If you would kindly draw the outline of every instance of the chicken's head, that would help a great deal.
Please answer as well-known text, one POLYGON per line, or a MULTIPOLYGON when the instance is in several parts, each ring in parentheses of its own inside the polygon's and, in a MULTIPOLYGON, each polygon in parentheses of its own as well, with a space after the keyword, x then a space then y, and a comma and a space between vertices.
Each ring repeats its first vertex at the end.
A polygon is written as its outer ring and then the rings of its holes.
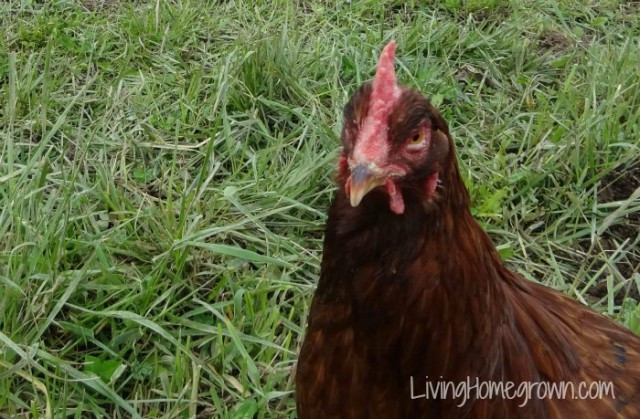
POLYGON ((397 84, 394 69, 395 42, 391 41, 383 50, 379 59, 374 80, 361 85, 345 107, 342 136, 343 150, 340 158, 339 177, 352 206, 357 207, 368 193, 377 188, 384 190, 389 196, 389 206, 392 213, 403 214, 405 207, 403 192, 420 190, 426 201, 433 197, 444 160, 450 151, 448 129, 443 119, 420 92, 397 84))

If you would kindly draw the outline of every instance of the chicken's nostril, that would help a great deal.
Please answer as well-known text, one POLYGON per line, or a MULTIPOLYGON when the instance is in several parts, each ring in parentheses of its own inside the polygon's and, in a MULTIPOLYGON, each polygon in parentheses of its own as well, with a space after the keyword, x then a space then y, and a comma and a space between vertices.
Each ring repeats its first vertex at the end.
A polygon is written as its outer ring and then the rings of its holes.
POLYGON ((357 185, 361 184, 365 182, 373 176, 372 172, 365 164, 360 164, 354 168, 351 173, 351 177, 352 183, 357 185))

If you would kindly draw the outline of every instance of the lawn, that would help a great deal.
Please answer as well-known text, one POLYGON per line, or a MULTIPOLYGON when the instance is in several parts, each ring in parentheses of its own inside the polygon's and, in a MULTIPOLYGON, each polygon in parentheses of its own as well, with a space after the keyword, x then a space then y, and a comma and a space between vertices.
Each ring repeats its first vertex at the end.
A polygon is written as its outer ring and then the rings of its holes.
POLYGON ((9 0, 0 5, 0 417, 292 417, 296 414, 291 377, 318 273, 326 211, 334 191, 333 179, 344 105, 358 84, 372 77, 378 52, 389 39, 398 41, 397 75, 404 84, 421 89, 449 122, 477 219, 490 233, 506 264, 524 277, 554 287, 640 333, 640 5, 635 1, 463 0, 391 2, 223 1, 9 0))

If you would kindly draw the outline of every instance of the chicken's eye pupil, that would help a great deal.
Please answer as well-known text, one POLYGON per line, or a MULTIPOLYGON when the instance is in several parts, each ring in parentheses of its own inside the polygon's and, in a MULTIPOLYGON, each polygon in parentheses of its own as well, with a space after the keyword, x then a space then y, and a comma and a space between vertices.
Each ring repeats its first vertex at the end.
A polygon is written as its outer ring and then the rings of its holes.
POLYGON ((413 144, 416 144, 420 142, 422 138, 422 136, 420 132, 417 132, 419 133, 415 133, 411 138, 411 141, 409 141, 413 144))

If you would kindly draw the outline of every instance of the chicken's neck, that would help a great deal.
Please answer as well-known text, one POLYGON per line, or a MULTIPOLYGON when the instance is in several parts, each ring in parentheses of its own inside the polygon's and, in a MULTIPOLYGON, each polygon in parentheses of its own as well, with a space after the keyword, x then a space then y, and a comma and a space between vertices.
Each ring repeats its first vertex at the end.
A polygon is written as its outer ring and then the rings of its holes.
MULTIPOLYGON (((445 374, 452 361, 451 350, 473 351, 478 342, 475 336, 490 336, 489 330, 501 324, 506 315, 503 269, 496 251, 489 238, 473 218, 469 209, 467 191, 458 177, 445 183, 439 202, 427 210, 418 196, 405 196, 406 209, 402 217, 389 212, 384 194, 375 192, 358 207, 352 208, 344 194, 339 194, 331 208, 325 241, 321 276, 316 297, 322 303, 342 306, 356 332, 381 350, 404 351, 397 345, 419 345, 431 361, 429 373, 445 374), (429 340, 405 341, 412 333, 428 336, 429 340)), ((485 351, 488 343, 483 342, 485 351)))

